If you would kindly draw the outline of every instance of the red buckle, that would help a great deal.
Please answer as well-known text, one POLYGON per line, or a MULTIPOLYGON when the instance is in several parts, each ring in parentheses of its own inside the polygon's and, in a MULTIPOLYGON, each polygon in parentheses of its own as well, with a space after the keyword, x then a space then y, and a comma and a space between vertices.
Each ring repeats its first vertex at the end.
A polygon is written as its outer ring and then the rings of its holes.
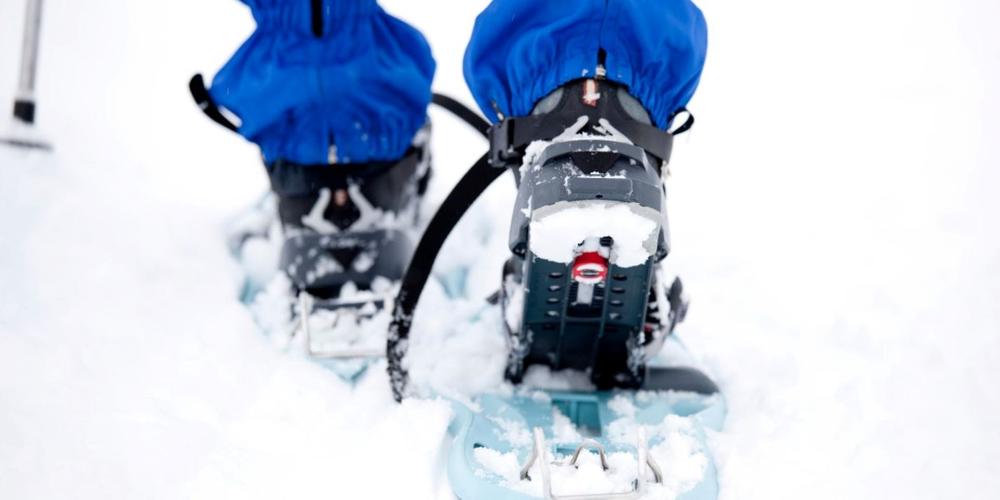
POLYGON ((578 255, 573 264, 572 269, 572 278, 579 283, 593 285, 605 281, 608 273, 608 261, 597 252, 585 252, 578 255))

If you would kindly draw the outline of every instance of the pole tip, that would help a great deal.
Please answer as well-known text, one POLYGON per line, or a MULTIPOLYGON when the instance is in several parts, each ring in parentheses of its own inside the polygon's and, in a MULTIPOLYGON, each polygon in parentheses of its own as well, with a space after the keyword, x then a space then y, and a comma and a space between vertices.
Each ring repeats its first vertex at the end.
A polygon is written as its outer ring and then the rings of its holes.
POLYGON ((34 101, 17 99, 14 103, 13 115, 18 120, 29 125, 33 125, 35 121, 36 105, 34 101))

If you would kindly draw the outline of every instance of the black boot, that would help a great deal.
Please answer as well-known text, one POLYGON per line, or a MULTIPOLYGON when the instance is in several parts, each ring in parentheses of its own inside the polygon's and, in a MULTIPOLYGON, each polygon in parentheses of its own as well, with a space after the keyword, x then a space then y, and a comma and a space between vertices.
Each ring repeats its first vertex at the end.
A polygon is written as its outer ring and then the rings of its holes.
MULTIPOLYGON (((272 188, 277 197, 277 208, 284 235, 279 266, 287 275, 296 292, 305 292, 319 300, 338 299, 349 282, 351 290, 371 290, 399 280, 404 272, 412 252, 420 201, 426 190, 430 175, 430 157, 426 140, 420 139, 398 161, 360 164, 302 165, 281 161, 267 166, 272 188)), ((428 137, 425 130, 418 137, 428 137)))

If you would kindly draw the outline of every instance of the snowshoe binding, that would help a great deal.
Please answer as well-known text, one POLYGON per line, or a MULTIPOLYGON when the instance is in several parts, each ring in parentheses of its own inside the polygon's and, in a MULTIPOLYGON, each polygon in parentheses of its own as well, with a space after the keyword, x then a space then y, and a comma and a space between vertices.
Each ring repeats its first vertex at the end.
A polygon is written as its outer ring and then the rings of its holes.
POLYGON ((302 165, 279 161, 267 166, 272 192, 252 211, 244 216, 231 237, 230 245, 249 273, 241 299, 251 308, 258 323, 276 340, 300 345, 306 354, 350 380, 359 376, 372 361, 385 356, 385 330, 390 319, 387 311, 412 252, 419 216, 419 206, 430 177, 430 159, 427 146, 428 126, 418 134, 412 146, 400 161, 362 164, 302 165))
POLYGON ((448 459, 449 481, 457 498, 509 499, 676 498, 690 500, 717 498, 715 471, 704 431, 721 429, 726 407, 716 384, 693 364, 672 330, 684 319, 688 305, 680 280, 667 280, 660 264, 670 251, 665 182, 674 136, 692 126, 692 117, 669 133, 654 126, 642 105, 621 86, 598 78, 573 81, 538 102, 531 116, 504 118, 489 130, 490 152, 472 167, 435 215, 418 245, 397 296, 388 340, 389 374, 397 401, 412 394, 404 361, 414 310, 434 259, 448 233, 478 194, 505 170, 512 170, 519 187, 509 237, 512 258, 504 265, 501 291, 497 295, 508 343, 507 377, 515 389, 453 402, 456 416, 449 430, 454 437, 448 459))
POLYGON ((541 364, 556 370, 570 369, 587 372, 597 388, 653 389, 658 377, 648 377, 648 361, 657 354, 675 325, 683 319, 687 306, 679 279, 667 286, 657 265, 670 253, 664 181, 671 146, 670 135, 654 130, 643 107, 621 87, 605 81, 583 80, 560 89, 541 101, 532 117, 504 121, 493 141, 496 161, 520 160, 521 164, 515 172, 519 187, 510 233, 511 259, 504 268, 503 304, 511 350, 506 376, 513 382, 520 383, 528 366, 541 364), (516 150, 525 133, 552 139, 547 143, 529 144, 522 157, 516 150), (646 147, 633 141, 632 136, 646 139, 646 147))
MULTIPOLYGON (((255 206, 232 223, 229 233, 229 248, 247 274, 240 296, 262 329, 279 343, 304 343, 304 350, 348 380, 355 380, 375 358, 386 356, 384 333, 391 320, 389 299, 394 297, 411 257, 420 221, 420 205, 431 175, 429 147, 430 123, 415 134, 411 147, 399 161, 363 164, 301 165, 281 160, 266 166, 273 190, 255 206)), ((189 90, 196 104, 209 119, 236 133, 240 128, 213 99, 201 74, 195 74, 189 82, 189 90)), ((490 125, 475 113, 448 96, 433 94, 431 102, 460 118, 485 135, 490 125)))

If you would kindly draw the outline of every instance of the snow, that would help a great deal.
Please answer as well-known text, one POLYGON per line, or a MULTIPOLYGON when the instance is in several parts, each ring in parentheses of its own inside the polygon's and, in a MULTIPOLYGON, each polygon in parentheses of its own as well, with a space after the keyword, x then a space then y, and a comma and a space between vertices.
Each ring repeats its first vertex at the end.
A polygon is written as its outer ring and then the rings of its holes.
MULTIPOLYGON (((730 412, 724 431, 711 437, 711 454, 719 464, 722 499, 826 498, 993 498, 1000 489, 997 375, 1000 358, 1000 236, 997 232, 1000 112, 1000 40, 992 25, 1000 6, 989 0, 864 2, 855 0, 826 5, 782 0, 742 3, 702 0, 712 31, 710 59, 692 108, 699 125, 676 143, 669 188, 673 246, 669 270, 682 276, 694 302, 681 333, 697 360, 707 364, 727 395, 730 412)), ((381 364, 352 387, 314 363, 269 344, 237 299, 242 278, 223 241, 230 218, 255 202, 267 185, 257 150, 204 119, 185 93, 190 74, 217 69, 249 32, 253 22, 239 2, 89 2, 47 1, 40 78, 40 129, 57 147, 52 156, 0 150, 0 401, 0 498, 449 498, 440 462, 451 405, 436 398, 393 404, 381 364)), ((480 301, 498 287, 513 189, 502 180, 464 221, 442 255, 438 275, 470 267, 458 285, 433 281, 418 312, 410 374, 428 392, 460 394, 497 386, 504 364, 498 314, 480 301)), ((447 17, 432 3, 385 0, 385 8, 419 26, 431 40, 440 65, 436 88, 472 103, 461 76, 461 51, 483 1, 449 3, 447 17)), ((430 198, 438 201, 486 145, 462 125, 433 110, 436 174, 430 198)), ((22 3, 0 2, 0 103, 9 102, 15 84, 22 3)), ((692 465, 682 439, 661 454, 692 465)))
MULTIPOLYGON (((500 418, 493 418, 493 422, 500 428, 502 433, 501 438, 510 445, 516 447, 530 447, 532 443, 532 432, 523 423, 519 421, 500 418)), ((484 447, 478 449, 499 453, 494 450, 484 447)))
POLYGON ((531 366, 527 368, 523 381, 525 386, 532 388, 560 391, 588 391, 596 389, 586 373, 571 370, 559 371, 554 371, 548 367, 544 366, 531 366))
MULTIPOLYGON (((649 454, 662 471, 666 471, 663 482, 659 484, 652 483, 649 472, 644 472, 649 482, 644 499, 672 500, 696 486, 704 476, 709 459, 696 436, 691 419, 672 415, 666 417, 658 426, 642 426, 644 430, 642 435, 632 415, 623 415, 611 425, 621 433, 614 436, 616 444, 633 450, 640 436, 646 436, 655 444, 648 449, 649 454)), ((636 454, 624 451, 607 451, 608 472, 602 469, 598 452, 584 449, 575 468, 570 462, 571 456, 558 455, 549 458, 552 463, 550 468, 553 488, 556 494, 583 494, 599 492, 618 493, 631 491, 638 472, 636 454)), ((541 496, 542 492, 540 464, 536 463, 529 471, 531 480, 521 480, 517 454, 512 452, 504 453, 487 448, 477 448, 473 454, 485 473, 496 475, 510 488, 525 493, 541 496)), ((581 443, 584 439, 572 427, 567 418, 556 412, 556 431, 552 441, 559 443, 581 443)))
POLYGON ((566 201, 535 209, 530 226, 530 233, 534 235, 546 235, 546 238, 533 238, 529 249, 537 256, 551 262, 571 263, 577 254, 577 246, 586 240, 610 236, 615 242, 611 263, 624 268, 633 267, 645 264, 656 251, 661 217, 660 212, 639 205, 600 201, 572 202, 566 201))
MULTIPOLYGON (((587 451, 581 454, 577 467, 566 465, 555 465, 551 467, 553 490, 557 495, 587 494, 596 492, 621 493, 631 490, 630 484, 635 478, 637 469, 633 456, 627 453, 612 453, 608 455, 610 469, 607 473, 602 470, 597 453, 587 451)), ((515 453, 500 453, 483 448, 474 451, 477 460, 490 472, 502 478, 505 485, 514 490, 541 498, 543 490, 540 479, 541 475, 539 465, 535 465, 529 473, 534 480, 519 480, 520 468, 515 453)), ((547 457, 559 462, 566 462, 569 457, 547 457)))

